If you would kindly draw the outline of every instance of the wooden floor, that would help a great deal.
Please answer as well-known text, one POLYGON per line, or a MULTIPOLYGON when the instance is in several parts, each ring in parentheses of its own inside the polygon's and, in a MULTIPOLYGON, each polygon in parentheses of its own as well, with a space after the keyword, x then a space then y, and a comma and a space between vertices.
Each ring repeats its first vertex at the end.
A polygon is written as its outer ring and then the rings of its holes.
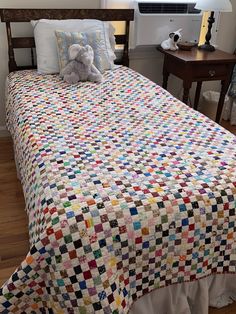
POLYGON ((16 268, 23 260, 29 248, 28 239, 28 226, 27 217, 23 207, 25 207, 23 194, 20 182, 17 180, 16 175, 15 163, 14 163, 12 143, 10 138, 0 138, 0 286, 6 281, 16 268))
MULTIPOLYGON (((236 126, 231 126, 229 122, 222 120, 221 124, 224 128, 228 130, 232 133, 236 135, 236 126)), ((234 313, 236 314, 236 312, 234 313)))
MULTIPOLYGON (((0 138, 0 286, 5 282, 20 264, 29 250, 27 224, 28 226, 27 217, 24 208, 24 200, 20 182, 17 180, 16 171, 13 155, 12 143, 10 138, 0 138)), ((209 314, 236 314, 236 303, 220 310, 212 309, 209 310, 209 314)), ((236 134, 236 127, 232 127, 226 122, 222 122, 223 126, 228 129, 233 133, 236 134)))

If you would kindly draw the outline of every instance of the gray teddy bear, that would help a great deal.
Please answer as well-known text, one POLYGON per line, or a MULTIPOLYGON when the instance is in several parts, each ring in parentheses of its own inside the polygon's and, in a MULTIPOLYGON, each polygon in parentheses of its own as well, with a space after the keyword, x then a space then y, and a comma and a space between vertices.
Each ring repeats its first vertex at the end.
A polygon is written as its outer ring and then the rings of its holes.
POLYGON ((94 57, 94 51, 90 45, 82 46, 78 44, 74 44, 69 47, 68 51, 69 57, 69 63, 61 70, 60 74, 64 81, 70 84, 74 84, 80 81, 102 82, 103 76, 95 66, 93 63, 94 57))

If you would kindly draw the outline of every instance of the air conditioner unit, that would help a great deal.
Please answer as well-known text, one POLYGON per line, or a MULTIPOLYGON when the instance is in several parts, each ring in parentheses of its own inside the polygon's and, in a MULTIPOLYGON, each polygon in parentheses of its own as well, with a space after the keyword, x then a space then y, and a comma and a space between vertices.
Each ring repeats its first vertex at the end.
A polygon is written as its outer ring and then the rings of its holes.
POLYGON ((194 8, 197 1, 191 0, 153 0, 147 1, 137 0, 134 2, 135 12, 134 37, 134 46, 153 45, 160 44, 163 40, 167 39, 170 32, 175 31, 182 28, 183 39, 189 41, 198 43, 202 20, 202 12, 194 8))

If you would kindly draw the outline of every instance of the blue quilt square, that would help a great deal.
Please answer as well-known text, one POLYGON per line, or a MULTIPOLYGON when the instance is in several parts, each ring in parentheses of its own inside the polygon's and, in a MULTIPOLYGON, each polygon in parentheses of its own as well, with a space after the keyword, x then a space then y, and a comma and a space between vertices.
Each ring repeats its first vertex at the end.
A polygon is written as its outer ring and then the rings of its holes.
POLYGON ((188 218, 186 218, 182 220, 182 226, 187 226, 188 224, 188 218))
POLYGON ((137 215, 138 214, 137 209, 136 207, 132 207, 134 208, 130 208, 130 212, 132 216, 135 215, 137 215))
POLYGON ((83 281, 79 282, 80 289, 87 289, 86 285, 86 281, 83 281))
POLYGON ((138 221, 133 223, 134 229, 134 230, 138 230, 141 229, 141 223, 138 221))

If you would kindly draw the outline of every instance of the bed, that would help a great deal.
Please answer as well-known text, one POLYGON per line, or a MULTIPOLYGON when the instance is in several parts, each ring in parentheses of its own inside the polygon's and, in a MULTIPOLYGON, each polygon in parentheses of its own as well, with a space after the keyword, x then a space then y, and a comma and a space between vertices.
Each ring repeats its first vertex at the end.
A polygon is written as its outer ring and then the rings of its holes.
MULTIPOLYGON (((91 81, 68 86, 58 75, 41 75, 34 69, 19 68, 16 64, 13 49, 17 47, 34 47, 33 39, 12 39, 10 23, 45 17, 57 18, 62 10, 1 10, 2 21, 7 23, 9 46, 9 65, 10 73, 7 79, 7 124, 13 138, 16 160, 24 192, 28 217, 31 248, 24 261, 0 290, 0 313, 150 313, 167 314, 182 313, 208 313, 208 305, 222 307, 236 299, 236 215, 235 211, 236 191, 236 137, 217 124, 184 104, 159 86, 125 66, 117 66, 112 70, 104 72, 104 82, 95 86, 91 81)), ((122 64, 128 65, 128 41, 129 23, 133 18, 133 10, 63 10, 63 17, 78 18, 84 17, 127 21, 126 34, 118 37, 118 41, 125 46, 122 64)))

